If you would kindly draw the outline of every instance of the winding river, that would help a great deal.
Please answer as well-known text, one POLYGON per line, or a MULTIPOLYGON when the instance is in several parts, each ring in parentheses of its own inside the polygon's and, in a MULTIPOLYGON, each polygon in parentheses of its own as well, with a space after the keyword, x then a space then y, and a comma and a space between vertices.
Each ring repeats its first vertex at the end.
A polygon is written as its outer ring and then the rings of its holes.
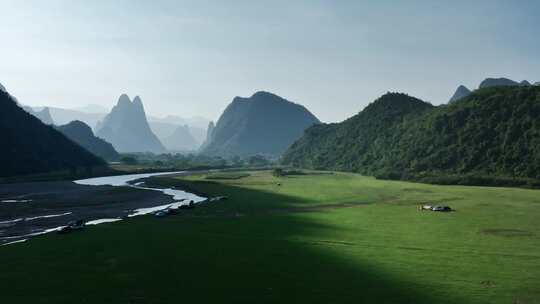
MULTIPOLYGON (((190 202, 199 203, 207 199, 205 198, 185 191, 169 188, 151 188, 143 187, 141 182, 133 183, 138 180, 155 176, 182 174, 190 173, 185 171, 179 171, 175 172, 167 172, 140 174, 134 174, 99 177, 73 181, 75 183, 80 185, 95 186, 103 186, 108 185, 118 187, 123 187, 127 186, 135 188, 161 192, 171 197, 167 202, 161 201, 149 202, 143 206, 138 205, 137 207, 124 206, 125 209, 113 211, 109 210, 105 213, 103 208, 110 208, 110 206, 98 205, 84 209, 84 214, 79 206, 69 206, 54 214, 46 214, 28 217, 23 217, 8 219, 2 219, 0 222, 0 246, 23 242, 35 236, 57 231, 65 226, 71 220, 77 219, 83 213, 86 220, 86 225, 95 225, 119 221, 128 218, 143 215, 170 208, 175 209, 190 202), (111 215, 115 215, 110 217, 103 217, 104 214, 111 215)), ((27 201, 5 200, 5 202, 12 203, 24 203, 27 201)))

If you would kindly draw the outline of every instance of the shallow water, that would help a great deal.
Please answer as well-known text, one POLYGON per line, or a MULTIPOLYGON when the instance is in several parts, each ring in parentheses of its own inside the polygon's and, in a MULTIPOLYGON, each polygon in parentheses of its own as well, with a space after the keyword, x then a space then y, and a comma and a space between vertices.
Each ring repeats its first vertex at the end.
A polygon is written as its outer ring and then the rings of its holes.
MULTIPOLYGON (((168 175, 182 173, 186 171, 177 171, 175 172, 166 172, 99 177, 74 181, 74 183, 82 185, 101 186, 105 185, 118 186, 127 186, 135 188, 161 192, 172 197, 175 202, 171 203, 158 202, 149 203, 148 206, 119 211, 111 217, 103 218, 101 207, 104 207, 99 205, 91 207, 95 211, 89 210, 84 211, 87 226, 88 225, 96 225, 104 223, 109 223, 121 221, 123 216, 133 217, 143 215, 170 208, 175 209, 187 204, 191 201, 198 203, 207 199, 185 191, 168 188, 161 189, 155 188, 142 187, 142 182, 132 184, 133 181, 154 176, 168 175), (91 218, 93 213, 95 213, 95 218, 91 218)), ((8 245, 22 242, 31 237, 51 232, 57 231, 66 226, 69 221, 76 219, 79 213, 78 206, 72 206, 67 208, 61 213, 34 215, 31 217, 22 217, 10 219, 3 219, 0 223, 0 245, 8 245), (62 216, 67 218, 62 223, 59 227, 59 221, 62 216)), ((15 202, 15 200, 9 200, 9 202, 15 202)))
POLYGON ((4 200, 0 200, 0 203, 25 203, 33 201, 31 200, 21 200, 11 199, 8 199, 4 200))
POLYGON ((120 221, 122 219, 118 218, 104 218, 106 219, 101 219, 93 220, 86 222, 86 225, 96 225, 104 223, 108 223, 120 221))
POLYGON ((98 186, 103 185, 120 186, 124 186, 129 185, 129 182, 139 179, 151 177, 156 176, 168 175, 175 174, 184 173, 187 171, 176 171, 172 172, 149 173, 139 174, 133 174, 113 176, 98 177, 86 179, 78 180, 73 181, 78 184, 85 185, 89 185, 98 186))
POLYGON ((33 221, 33 220, 49 218, 58 217, 64 216, 72 214, 72 212, 63 212, 65 213, 58 214, 40 215, 42 216, 29 217, 23 219, 26 221, 33 221))
POLYGON ((142 187, 143 182, 139 182, 134 184, 130 183, 131 182, 140 179, 155 176, 169 175, 174 174, 183 173, 186 171, 178 171, 176 172, 153 173, 145 174, 137 174, 117 176, 103 177, 94 178, 74 181, 75 183, 83 185, 91 185, 98 186, 102 185, 123 186, 127 186, 139 189, 158 191, 171 196, 177 202, 142 208, 135 209, 128 217, 143 215, 152 213, 157 211, 164 210, 171 208, 177 208, 183 205, 187 205, 191 201, 198 203, 207 199, 206 198, 181 190, 169 188, 156 188, 142 187))

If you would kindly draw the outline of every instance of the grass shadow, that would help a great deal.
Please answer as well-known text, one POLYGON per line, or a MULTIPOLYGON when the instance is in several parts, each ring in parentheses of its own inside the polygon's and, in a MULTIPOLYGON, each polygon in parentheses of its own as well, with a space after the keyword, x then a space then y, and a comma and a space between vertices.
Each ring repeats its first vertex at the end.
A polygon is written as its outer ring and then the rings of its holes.
POLYGON ((218 303, 468 303, 457 296, 437 297, 414 282, 384 270, 368 260, 360 262, 340 252, 349 252, 354 244, 335 239, 336 230, 341 228, 321 221, 305 212, 275 214, 271 210, 305 207, 307 212, 312 202, 296 197, 219 183, 199 182, 183 182, 178 185, 209 196, 226 195, 230 200, 196 208, 192 212, 160 219, 146 217, 93 227, 82 233, 64 236, 48 235, 17 246, 0 249, 0 299, 20 303, 172 303, 177 302, 218 303))

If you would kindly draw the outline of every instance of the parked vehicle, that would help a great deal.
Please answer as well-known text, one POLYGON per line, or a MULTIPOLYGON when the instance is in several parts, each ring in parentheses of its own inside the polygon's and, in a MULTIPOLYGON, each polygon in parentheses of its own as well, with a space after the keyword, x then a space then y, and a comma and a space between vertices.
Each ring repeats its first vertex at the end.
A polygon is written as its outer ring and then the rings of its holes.
POLYGON ((443 212, 448 212, 453 210, 448 206, 436 206, 432 208, 432 211, 443 212))
POLYGON ((429 211, 444 212, 448 212, 453 210, 448 206, 444 206, 439 205, 435 206, 431 205, 421 205, 419 208, 420 211, 425 211, 425 210, 429 211))

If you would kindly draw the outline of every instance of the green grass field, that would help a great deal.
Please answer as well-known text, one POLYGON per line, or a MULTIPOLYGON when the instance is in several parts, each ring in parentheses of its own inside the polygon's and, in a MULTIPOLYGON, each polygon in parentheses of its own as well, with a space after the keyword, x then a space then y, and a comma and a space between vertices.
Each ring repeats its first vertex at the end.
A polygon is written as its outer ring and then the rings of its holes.
POLYGON ((216 172, 218 173, 213 173, 205 175, 205 179, 214 180, 231 180, 244 178, 249 176, 249 174, 245 172, 216 172))
POLYGON ((212 195, 227 195, 230 199, 167 218, 143 217, 92 227, 83 232, 66 235, 46 235, 27 242, 0 248, 0 303, 328 303, 540 303, 540 192, 522 189, 440 186, 378 180, 353 174, 313 174, 274 178, 269 171, 259 171, 239 179, 207 180, 204 175, 186 177, 182 179, 154 178, 153 184, 177 184, 212 195), (451 205, 457 211, 448 213, 420 212, 416 207, 423 202, 451 205))

